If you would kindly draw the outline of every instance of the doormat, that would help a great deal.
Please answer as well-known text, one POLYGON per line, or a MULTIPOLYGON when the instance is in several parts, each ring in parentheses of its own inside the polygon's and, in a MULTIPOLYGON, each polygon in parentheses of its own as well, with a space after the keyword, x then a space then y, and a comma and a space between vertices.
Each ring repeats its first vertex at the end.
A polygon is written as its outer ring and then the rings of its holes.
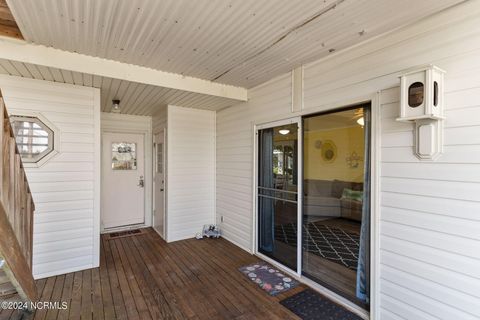
POLYGON ((307 289, 279 302, 288 309, 304 320, 335 320, 339 319, 346 320, 361 320, 361 318, 353 313, 329 300, 311 289, 307 289))
POLYGON ((279 270, 263 262, 256 263, 241 267, 239 270, 241 272, 261 288, 272 296, 279 294, 297 286, 298 286, 299 282, 290 277, 279 270))
POLYGON ((147 234, 146 233, 144 229, 136 229, 134 230, 129 230, 118 232, 114 232, 107 234, 107 240, 110 240, 125 237, 134 236, 143 234, 147 234))

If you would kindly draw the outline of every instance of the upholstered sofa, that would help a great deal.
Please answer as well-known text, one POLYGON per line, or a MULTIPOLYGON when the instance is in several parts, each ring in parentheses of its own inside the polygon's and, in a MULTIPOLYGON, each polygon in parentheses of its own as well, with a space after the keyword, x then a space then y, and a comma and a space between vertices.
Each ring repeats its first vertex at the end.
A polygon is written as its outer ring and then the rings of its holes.
POLYGON ((342 196, 344 189, 349 189, 357 191, 363 191, 363 183, 350 182, 338 180, 328 181, 330 180, 320 180, 306 179, 304 182, 304 199, 303 204, 304 208, 303 213, 304 215, 320 217, 343 218, 357 221, 361 221, 362 213, 362 202, 354 200, 342 198, 342 196))

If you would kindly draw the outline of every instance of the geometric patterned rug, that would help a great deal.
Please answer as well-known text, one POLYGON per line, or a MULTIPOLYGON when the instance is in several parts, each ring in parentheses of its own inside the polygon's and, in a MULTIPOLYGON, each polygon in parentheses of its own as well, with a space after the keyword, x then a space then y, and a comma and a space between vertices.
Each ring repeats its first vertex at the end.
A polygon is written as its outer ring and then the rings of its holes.
MULTIPOLYGON (((353 270, 357 270, 360 236, 358 233, 348 231, 338 227, 334 227, 324 224, 320 221, 307 223, 303 225, 303 249, 331 261, 342 265, 353 270)), ((275 239, 289 245, 296 246, 297 242, 297 223, 287 223, 289 224, 275 225, 275 239)))

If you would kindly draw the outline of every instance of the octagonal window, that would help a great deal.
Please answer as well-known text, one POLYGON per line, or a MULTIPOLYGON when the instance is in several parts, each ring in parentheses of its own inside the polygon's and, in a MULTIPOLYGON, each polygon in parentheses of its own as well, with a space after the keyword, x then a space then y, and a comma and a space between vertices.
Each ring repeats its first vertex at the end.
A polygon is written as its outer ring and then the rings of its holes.
POLYGON ((16 141, 23 163, 37 163, 49 154, 54 150, 54 131, 50 128, 37 117, 19 116, 11 116, 10 118, 16 141))

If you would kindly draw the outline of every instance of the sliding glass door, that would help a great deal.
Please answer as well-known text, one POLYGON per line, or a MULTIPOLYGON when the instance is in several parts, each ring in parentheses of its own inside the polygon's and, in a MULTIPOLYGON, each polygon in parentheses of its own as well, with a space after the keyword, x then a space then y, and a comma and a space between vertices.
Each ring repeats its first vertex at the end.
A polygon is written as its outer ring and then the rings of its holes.
POLYGON ((257 188, 258 200, 258 251, 292 269, 297 271, 297 231, 298 209, 298 122, 258 130, 258 184, 257 188))
POLYGON ((327 113, 306 116, 301 119, 271 126, 262 126, 257 131, 258 152, 257 157, 257 251, 361 306, 369 309, 370 240, 370 103, 327 113))
POLYGON ((369 195, 370 185, 370 105, 363 105, 339 111, 311 116, 303 118, 303 177, 304 185, 302 235, 303 242, 302 255, 302 274, 367 309, 369 303, 370 201, 369 195))

